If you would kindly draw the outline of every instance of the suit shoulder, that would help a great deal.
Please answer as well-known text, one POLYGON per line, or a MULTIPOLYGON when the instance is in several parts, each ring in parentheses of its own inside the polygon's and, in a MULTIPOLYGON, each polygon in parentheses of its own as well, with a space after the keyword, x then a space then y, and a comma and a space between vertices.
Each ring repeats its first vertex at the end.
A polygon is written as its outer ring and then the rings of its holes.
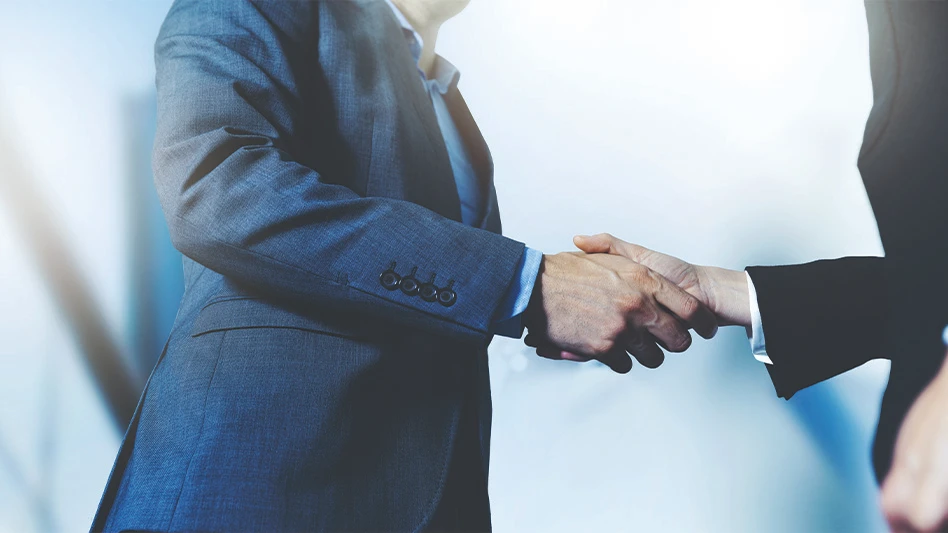
POLYGON ((284 1, 278 0, 175 0, 172 5, 162 25, 158 38, 159 42, 170 37, 185 35, 200 35, 204 36, 273 33, 295 41, 306 39, 317 26, 320 7, 324 2, 309 0, 284 1))

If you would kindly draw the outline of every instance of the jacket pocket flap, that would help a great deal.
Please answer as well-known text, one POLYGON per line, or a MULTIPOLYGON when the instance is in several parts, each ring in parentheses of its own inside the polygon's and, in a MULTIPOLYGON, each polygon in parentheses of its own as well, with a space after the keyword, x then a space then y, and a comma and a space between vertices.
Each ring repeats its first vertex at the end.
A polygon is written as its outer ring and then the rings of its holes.
POLYGON ((222 300, 212 301, 201 310, 191 329, 191 336, 198 336, 213 332, 234 329, 261 328, 284 328, 305 330, 346 337, 361 337, 366 334, 355 324, 350 325, 342 321, 335 323, 314 315, 266 301, 252 298, 232 298, 222 300))

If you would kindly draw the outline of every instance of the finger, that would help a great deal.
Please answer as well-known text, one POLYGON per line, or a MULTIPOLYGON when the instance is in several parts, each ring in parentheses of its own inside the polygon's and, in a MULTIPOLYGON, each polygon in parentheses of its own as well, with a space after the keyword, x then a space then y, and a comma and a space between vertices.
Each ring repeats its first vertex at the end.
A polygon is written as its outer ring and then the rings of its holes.
MULTIPOLYGON (((692 328, 705 339, 710 339, 714 337, 718 330, 717 318, 712 311, 699 300, 664 278, 660 278, 660 288, 655 293, 655 298, 660 304, 686 324, 692 328)), ((667 341, 664 337, 660 337, 663 341, 667 341)))
POLYGON ((535 348, 538 356, 549 359, 554 360, 561 360, 561 349, 548 345, 542 345, 535 348))
POLYGON ((585 363, 593 359, 587 356, 576 354, 570 352, 564 351, 557 347, 550 345, 543 345, 535 348, 538 356, 553 360, 563 360, 581 363, 585 363))
POLYGON ((542 344, 539 336, 529 333, 524 339, 524 344, 532 348, 537 348, 542 344))
POLYGON ((647 368, 653 369, 657 368, 663 364, 665 357, 664 352, 658 346, 650 335, 637 335, 626 342, 626 350, 636 358, 641 364, 647 368))
POLYGON ((523 340, 524 344, 532 348, 537 348, 543 346, 549 348, 555 348, 555 345, 546 336, 528 332, 526 336, 523 340))
POLYGON ((625 374, 632 370, 633 364, 631 359, 625 351, 619 350, 615 350, 597 358, 598 361, 605 365, 618 374, 625 374))
POLYGON ((573 242, 575 246, 584 252, 589 254, 596 253, 610 253, 615 237, 604 233, 592 236, 578 235, 573 238, 573 242))
POLYGON ((537 349, 537 355, 544 357, 548 359, 553 359, 558 360, 562 359, 561 355, 563 351, 549 343, 543 342, 534 347, 537 349))
POLYGON ((586 253, 609 253, 615 255, 620 255, 636 262, 641 262, 647 255, 656 253, 644 247, 621 240, 608 233, 602 233, 597 235, 589 236, 579 235, 574 237, 573 243, 581 250, 586 253))
POLYGON ((652 338, 651 340, 669 352, 678 353, 686 351, 692 345, 692 337, 686 326, 678 319, 674 316, 664 311, 660 310, 657 320, 651 325, 647 329, 652 338))

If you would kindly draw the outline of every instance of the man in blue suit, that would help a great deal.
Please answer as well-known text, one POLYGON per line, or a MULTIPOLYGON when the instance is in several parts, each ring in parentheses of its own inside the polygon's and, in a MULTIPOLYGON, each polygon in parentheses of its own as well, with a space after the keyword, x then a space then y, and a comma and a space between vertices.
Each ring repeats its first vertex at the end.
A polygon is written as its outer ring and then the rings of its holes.
POLYGON ((690 344, 689 325, 707 337, 717 329, 712 315, 695 298, 642 266, 615 256, 571 254, 544 255, 502 236, 489 152, 457 88, 458 70, 433 52, 440 24, 463 9, 467 0, 258 1, 246 0, 177 0, 171 9, 156 44, 159 119, 154 162, 157 187, 175 244, 185 255, 186 290, 171 337, 152 375, 117 458, 92 530, 211 531, 490 530, 487 484, 491 409, 486 349, 494 333, 520 338, 525 324, 582 360, 597 359, 623 373, 631 368, 630 352, 648 367, 660 364, 663 350, 682 351, 690 344))

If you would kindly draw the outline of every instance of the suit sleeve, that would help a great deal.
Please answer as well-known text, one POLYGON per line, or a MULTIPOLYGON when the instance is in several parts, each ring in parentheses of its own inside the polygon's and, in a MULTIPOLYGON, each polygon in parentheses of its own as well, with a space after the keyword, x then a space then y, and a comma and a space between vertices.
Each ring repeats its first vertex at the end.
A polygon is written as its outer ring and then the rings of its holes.
POLYGON ((521 243, 455 222, 411 202, 360 195, 344 185, 346 177, 319 173, 294 158, 301 129, 311 128, 315 96, 298 88, 305 69, 321 69, 319 63, 290 58, 317 59, 314 48, 316 28, 306 28, 307 21, 317 19, 318 2, 252 2, 248 0, 180 0, 171 8, 156 45, 159 120, 154 157, 156 184, 175 246, 186 256, 258 292, 301 304, 352 312, 476 342, 488 341, 491 321, 513 279, 525 247, 521 243), (403 276, 415 266, 421 283, 433 277, 438 287, 452 287, 457 297, 451 307, 384 288, 379 277, 395 263, 403 276))
POLYGON ((857 367, 873 359, 884 357, 882 341, 886 325, 887 302, 885 259, 877 257, 852 257, 788 266, 747 268, 756 289, 768 354, 774 364, 767 365, 778 396, 788 399, 798 391, 857 367))

